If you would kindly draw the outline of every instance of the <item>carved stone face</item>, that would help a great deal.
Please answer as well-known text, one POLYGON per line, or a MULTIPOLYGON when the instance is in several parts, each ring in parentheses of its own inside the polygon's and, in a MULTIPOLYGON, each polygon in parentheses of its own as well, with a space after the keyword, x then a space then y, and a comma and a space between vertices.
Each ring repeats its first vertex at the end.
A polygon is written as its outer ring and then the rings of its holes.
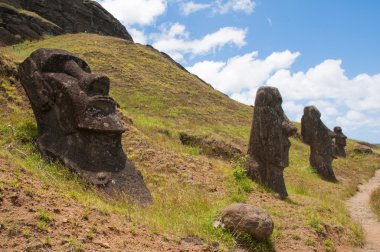
POLYGON ((289 149, 291 144, 288 138, 296 133, 297 129, 290 121, 285 114, 282 108, 282 97, 277 88, 269 87, 261 87, 257 92, 255 103, 255 112, 254 116, 258 118, 260 117, 261 123, 256 124, 253 134, 257 134, 256 138, 267 138, 261 143, 262 155, 266 155, 266 159, 270 160, 270 162, 279 167, 284 168, 289 165, 289 149), (266 148, 270 148, 265 153, 262 150, 266 148))
POLYGON ((105 76, 91 73, 89 68, 85 62, 78 58, 65 52, 57 51, 59 52, 47 54, 44 62, 39 62, 33 75, 36 88, 35 93, 41 104, 35 104, 40 107, 35 109, 46 111, 56 105, 55 114, 60 127, 63 132, 68 133, 75 131, 79 129, 97 132, 114 133, 120 133, 124 132, 124 128, 116 113, 116 103, 109 95, 110 80, 105 76))
POLYGON ((346 144, 347 136, 342 132, 342 128, 338 126, 336 126, 335 128, 334 126, 335 139, 336 145, 345 146, 346 146, 346 144))
POLYGON ((20 65, 19 74, 21 82, 30 100, 36 119, 39 131, 37 142, 38 147, 45 159, 57 159, 76 171, 87 180, 96 185, 102 186, 110 192, 116 191, 127 194, 134 191, 133 196, 140 196, 151 202, 151 196, 144 183, 141 175, 128 160, 122 149, 121 136, 125 129, 117 114, 116 103, 109 95, 110 81, 106 76, 92 73, 87 63, 69 52, 53 49, 40 49, 35 52, 20 65))

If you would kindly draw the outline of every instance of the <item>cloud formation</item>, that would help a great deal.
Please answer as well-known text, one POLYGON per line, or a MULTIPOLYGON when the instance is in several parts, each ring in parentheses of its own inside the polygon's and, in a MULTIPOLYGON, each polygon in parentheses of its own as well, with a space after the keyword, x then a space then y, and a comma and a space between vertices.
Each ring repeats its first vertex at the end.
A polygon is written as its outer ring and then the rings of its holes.
POLYGON ((211 8, 212 6, 212 4, 208 4, 194 3, 193 1, 189 1, 189 2, 182 3, 181 6, 182 13, 186 16, 199 11, 211 8))
POLYGON ((134 25, 147 25, 153 23, 155 19, 164 13, 167 7, 167 0, 98 0, 99 3, 120 21, 127 26, 134 25))
POLYGON ((242 12, 248 14, 252 14, 254 10, 256 5, 253 0, 216 0, 209 3, 199 3, 191 1, 186 1, 180 4, 183 15, 188 15, 200 11, 209 9, 214 14, 226 14, 230 12, 242 12))
POLYGON ((211 84, 217 89, 228 94, 234 99, 249 105, 253 104, 257 89, 263 85, 276 86, 280 91, 284 100, 283 107, 293 120, 300 120, 305 105, 316 105, 322 113, 322 119, 331 126, 340 125, 351 133, 362 129, 371 130, 380 127, 380 119, 376 119, 380 114, 380 103, 378 99, 380 92, 380 74, 373 75, 361 74, 353 78, 348 78, 342 66, 342 61, 329 59, 303 72, 293 72, 289 69, 301 54, 297 52, 293 53, 288 51, 276 52, 263 59, 259 59, 257 51, 234 57, 225 62, 205 61, 199 62, 187 69, 211 84))
POLYGON ((190 39, 185 26, 176 22, 168 27, 162 26, 160 30, 162 32, 152 35, 151 37, 154 47, 169 54, 172 58, 178 61, 184 61, 184 55, 188 55, 190 57, 203 54, 220 49, 224 46, 230 44, 239 47, 246 45, 246 37, 247 29, 243 29, 235 27, 224 27, 199 39, 190 39))

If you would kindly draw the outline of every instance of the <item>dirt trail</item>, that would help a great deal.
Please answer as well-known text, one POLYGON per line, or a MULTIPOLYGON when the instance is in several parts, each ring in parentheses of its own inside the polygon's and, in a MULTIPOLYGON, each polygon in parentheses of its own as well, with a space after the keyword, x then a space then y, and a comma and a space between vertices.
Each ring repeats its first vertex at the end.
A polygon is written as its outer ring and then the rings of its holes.
POLYGON ((380 222, 376 215, 372 212, 370 205, 370 196, 374 189, 380 186, 380 170, 377 171, 374 177, 370 179, 368 183, 363 185, 359 186, 359 190, 348 202, 348 206, 350 214, 356 221, 362 225, 364 232, 366 242, 365 247, 361 249, 356 251, 380 251, 380 222))

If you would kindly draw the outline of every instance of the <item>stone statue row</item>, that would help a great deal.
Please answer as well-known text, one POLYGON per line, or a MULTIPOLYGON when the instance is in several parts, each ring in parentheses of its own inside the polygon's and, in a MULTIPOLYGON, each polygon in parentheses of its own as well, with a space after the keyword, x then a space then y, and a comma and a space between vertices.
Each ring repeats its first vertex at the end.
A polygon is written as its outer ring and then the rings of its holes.
MULTIPOLYGON (((291 144, 288 138, 296 134, 297 129, 290 121, 285 114, 282 108, 282 97, 277 88, 265 86, 258 89, 256 96, 252 126, 248 150, 248 161, 246 166, 249 176, 254 180, 270 188, 279 194, 282 199, 288 197, 283 175, 283 171, 289 164, 289 149, 291 144)), ((310 145, 310 164, 323 179, 333 182, 337 181, 332 166, 332 160, 338 156, 346 157, 345 147, 347 138, 343 133, 341 127, 335 127, 333 131, 329 130, 321 120, 321 114, 315 106, 305 106, 301 122, 301 132, 303 143, 310 145)))
MULTIPOLYGON (((149 204, 153 199, 143 180, 142 175, 128 159, 122 149, 121 136, 125 129, 117 114, 116 103, 109 95, 110 81, 106 76, 92 73, 87 63, 78 57, 66 51, 54 49, 39 49, 33 53, 19 67, 20 80, 30 101, 37 123, 39 134, 37 145, 45 160, 58 160, 75 171, 92 184, 102 188, 110 195, 125 195, 132 199, 144 204, 149 204)), ((254 116, 249 144, 249 160, 247 167, 251 178, 273 189, 283 198, 287 197, 283 174, 283 169, 289 165, 289 154, 290 142, 288 138, 298 131, 286 116, 281 106, 282 98, 278 90, 273 87, 263 87, 258 90, 254 110, 254 116)), ((339 126, 332 132, 324 125, 320 119, 321 114, 313 105, 305 108, 302 120, 302 133, 303 141, 311 147, 310 164, 322 178, 331 181, 337 181, 331 165, 334 156, 345 156, 346 137, 339 126), (333 149, 332 138, 335 138, 335 146, 333 149)))

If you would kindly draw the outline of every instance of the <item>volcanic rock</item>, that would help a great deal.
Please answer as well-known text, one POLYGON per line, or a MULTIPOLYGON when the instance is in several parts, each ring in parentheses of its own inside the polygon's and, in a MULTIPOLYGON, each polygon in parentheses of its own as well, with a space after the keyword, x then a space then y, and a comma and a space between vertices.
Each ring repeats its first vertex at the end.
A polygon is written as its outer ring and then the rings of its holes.
POLYGON ((261 240, 265 240, 269 238, 273 231, 274 225, 272 220, 270 216, 266 212, 255 207, 251 205, 239 203, 234 203, 221 211, 221 221, 227 229, 234 233, 245 233, 250 235, 254 238, 261 240))
POLYGON ((122 38, 132 42, 132 38, 123 25, 99 4, 95 1, 87 0, 0 0, 0 46, 9 45, 22 42, 26 39, 30 40, 41 39, 44 34, 56 35, 67 33, 78 33, 82 32, 113 36, 122 38))

